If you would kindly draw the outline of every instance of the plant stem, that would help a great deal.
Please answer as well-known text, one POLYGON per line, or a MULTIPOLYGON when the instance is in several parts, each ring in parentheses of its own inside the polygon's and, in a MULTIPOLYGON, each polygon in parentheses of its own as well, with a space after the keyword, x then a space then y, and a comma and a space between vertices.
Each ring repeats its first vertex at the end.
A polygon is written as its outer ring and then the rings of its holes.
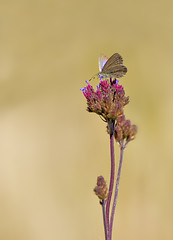
POLYGON ((119 186, 121 171, 123 159, 124 150, 124 146, 122 145, 120 148, 120 157, 118 170, 116 182, 115 193, 113 203, 111 215, 109 230, 109 240, 112 240, 112 236, 113 222, 114 218, 115 210, 116 207, 118 194, 119 186))
POLYGON ((103 218, 104 226, 105 236, 105 240, 108 240, 108 229, 106 217, 106 204, 105 200, 102 200, 101 204, 102 206, 103 218))
POLYGON ((114 128, 114 124, 115 122, 110 121, 108 122, 108 126, 110 133, 110 146, 111 162, 111 169, 110 180, 108 196, 106 204, 106 216, 108 232, 109 232, 109 214, 111 199, 113 190, 115 174, 115 160, 114 143, 114 134, 113 136, 114 128))

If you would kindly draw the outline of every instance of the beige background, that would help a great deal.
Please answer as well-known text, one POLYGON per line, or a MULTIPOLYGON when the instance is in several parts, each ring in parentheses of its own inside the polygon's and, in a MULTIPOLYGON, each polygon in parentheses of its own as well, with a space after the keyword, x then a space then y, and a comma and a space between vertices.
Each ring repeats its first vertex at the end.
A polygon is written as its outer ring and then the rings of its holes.
MULTIPOLYGON (((1 0, 0 7, 0 240, 104 240, 101 208, 93 191, 97 176, 103 174, 108 182, 110 166, 109 153, 109 138, 105 131, 105 124, 98 116, 86 112, 86 102, 79 89, 85 85, 85 81, 98 71, 98 57, 102 52, 108 56, 118 51, 123 57, 125 64, 128 68, 128 73, 121 81, 131 101, 125 109, 126 117, 139 126, 137 137, 126 149, 119 194, 113 239, 122 240, 160 240, 173 238, 173 209, 172 205, 173 199, 172 187, 173 181, 172 172, 173 164, 172 131, 173 113, 172 109, 173 99, 173 79, 172 75, 173 55, 173 4, 171 0, 158 1, 150 0, 141 1, 137 0, 127 1, 62 1, 56 0, 5 1, 1 0)), ((115 154, 118 155, 118 147, 115 154)))

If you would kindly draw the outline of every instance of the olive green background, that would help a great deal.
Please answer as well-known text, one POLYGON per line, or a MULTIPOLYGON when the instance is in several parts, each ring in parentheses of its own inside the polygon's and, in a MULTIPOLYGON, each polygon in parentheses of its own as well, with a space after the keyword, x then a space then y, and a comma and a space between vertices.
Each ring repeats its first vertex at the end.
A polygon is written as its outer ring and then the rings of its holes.
MULTIPOLYGON (((126 117, 139 127, 136 139, 130 143, 125 151, 121 180, 113 234, 113 239, 122 240, 160 240, 173 238, 173 209, 172 205, 173 199, 172 187, 173 183, 173 149, 172 145, 173 101, 173 80, 172 76, 173 54, 173 4, 171 0, 157 1, 152 0, 112 1, 58 1, 38 0, 25 1, 19 0, 13 1, 0 1, 0 240, 104 240, 101 206, 93 192, 97 176, 103 175, 109 183, 110 160, 109 149, 109 137, 106 133, 106 125, 97 115, 88 113, 86 109, 86 102, 79 88, 85 87, 85 81, 98 72, 98 58, 101 53, 105 53, 108 57, 117 52, 121 54, 128 69, 127 75, 120 80, 126 90, 126 95, 130 96, 130 103, 125 108, 126 117)), ((116 146, 116 162, 120 151, 116 146)))

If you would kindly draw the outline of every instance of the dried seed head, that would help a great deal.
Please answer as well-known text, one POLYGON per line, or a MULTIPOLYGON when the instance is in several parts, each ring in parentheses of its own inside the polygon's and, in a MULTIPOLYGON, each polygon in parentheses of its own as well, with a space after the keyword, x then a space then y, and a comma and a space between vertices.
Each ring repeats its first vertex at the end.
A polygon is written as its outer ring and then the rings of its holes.
POLYGON ((103 200, 107 198, 108 192, 107 184, 106 183, 103 177, 101 176, 100 175, 97 179, 97 185, 94 189, 95 194, 97 195, 99 199, 103 200))
POLYGON ((137 126, 135 125, 131 125, 131 124, 130 120, 126 120, 124 115, 121 115, 123 116, 117 118, 117 121, 115 127, 114 135, 117 142, 121 145, 125 140, 125 145, 127 145, 127 143, 135 138, 137 131, 137 126))

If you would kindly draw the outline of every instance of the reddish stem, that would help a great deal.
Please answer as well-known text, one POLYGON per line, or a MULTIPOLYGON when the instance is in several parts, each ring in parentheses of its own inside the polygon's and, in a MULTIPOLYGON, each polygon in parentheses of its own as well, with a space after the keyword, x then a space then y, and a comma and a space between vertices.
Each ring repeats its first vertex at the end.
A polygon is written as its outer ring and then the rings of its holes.
POLYGON ((115 161, 114 144, 114 134, 113 136, 114 128, 114 124, 115 122, 110 121, 108 122, 108 126, 110 133, 110 146, 111 162, 111 167, 110 182, 108 196, 106 204, 106 217, 107 221, 108 231, 109 233, 109 214, 111 199, 113 190, 115 174, 115 161))
POLYGON ((122 165, 123 160, 124 146, 122 145, 120 149, 120 157, 118 170, 116 182, 115 193, 113 203, 112 209, 110 222, 109 229, 109 240, 112 240, 112 235, 113 223, 115 211, 116 206, 117 202, 118 193, 119 187, 120 178, 122 165))
POLYGON ((108 240, 108 229, 106 217, 106 204, 105 200, 102 200, 102 202, 100 202, 102 206, 103 218, 104 227, 105 235, 105 240, 108 240))

